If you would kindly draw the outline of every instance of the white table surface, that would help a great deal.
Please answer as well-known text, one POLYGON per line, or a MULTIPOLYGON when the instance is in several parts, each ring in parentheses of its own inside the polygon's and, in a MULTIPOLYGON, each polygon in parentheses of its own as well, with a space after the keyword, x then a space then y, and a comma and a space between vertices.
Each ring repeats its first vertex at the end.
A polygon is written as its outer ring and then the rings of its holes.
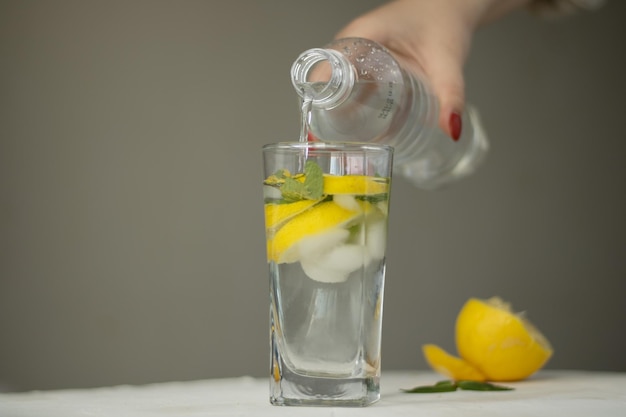
POLYGON ((233 416, 403 416, 454 417, 523 416, 596 417, 615 416, 626 417, 626 373, 567 371, 542 371, 526 381, 504 385, 514 387, 514 391, 483 392, 469 391, 429 394, 408 394, 401 392, 400 388, 409 388, 419 385, 429 385, 445 378, 430 372, 387 372, 381 375, 381 401, 365 408, 276 407, 268 403, 268 379, 247 377, 153 384, 140 386, 121 386, 100 388, 0 394, 0 417, 140 417, 233 416))

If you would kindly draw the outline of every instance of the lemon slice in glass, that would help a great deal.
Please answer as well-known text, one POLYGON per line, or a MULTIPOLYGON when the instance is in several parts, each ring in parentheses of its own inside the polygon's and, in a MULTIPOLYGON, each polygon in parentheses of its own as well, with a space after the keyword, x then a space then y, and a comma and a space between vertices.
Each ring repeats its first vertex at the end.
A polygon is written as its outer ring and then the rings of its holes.
POLYGON ((274 204, 265 204, 265 224, 267 229, 271 229, 279 227, 283 223, 293 217, 308 209, 319 202, 319 200, 303 200, 290 203, 274 204))
POLYGON ((283 263, 296 262, 301 258, 298 245, 304 238, 315 237, 319 242, 314 246, 325 247, 330 247, 348 238, 349 232, 343 228, 361 216, 363 210, 351 210, 341 206, 332 201, 327 201, 318 204, 291 218, 267 240, 268 260, 283 263), (340 229, 340 233, 331 233, 327 236, 322 235, 323 233, 336 231, 340 229))
POLYGON ((329 195, 343 194, 360 195, 373 195, 387 193, 389 190, 389 180, 386 178, 358 175, 346 175, 342 176, 330 175, 324 175, 324 180, 323 193, 329 195))

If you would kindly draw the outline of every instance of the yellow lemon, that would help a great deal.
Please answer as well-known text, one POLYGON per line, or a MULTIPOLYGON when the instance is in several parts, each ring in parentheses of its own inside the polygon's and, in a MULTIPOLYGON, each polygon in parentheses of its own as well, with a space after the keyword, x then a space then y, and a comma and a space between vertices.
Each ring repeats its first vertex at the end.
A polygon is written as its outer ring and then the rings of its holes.
MULTIPOLYGON (((285 223, 267 242, 268 260, 280 263, 285 262, 294 262, 299 260, 298 248, 294 246, 306 237, 318 235, 324 232, 335 231, 338 227, 346 224, 361 216, 362 211, 348 209, 331 201, 319 203, 295 216, 285 223)), ((335 239, 346 239, 349 232, 345 230, 340 230, 341 234, 333 233, 328 236, 333 242, 320 240, 319 244, 326 245, 336 244, 335 239)))
POLYGON ((386 193, 389 191, 389 180, 385 178, 360 175, 348 175, 342 176, 328 175, 324 175, 324 194, 330 195, 341 194, 364 195, 372 195, 386 193))
POLYGON ((476 368, 491 381, 512 381, 524 379, 540 369, 552 355, 553 351, 549 342, 529 321, 519 315, 512 312, 509 304, 504 302, 499 297, 494 297, 488 300, 480 300, 473 298, 467 301, 459 313, 456 323, 456 343, 458 352, 461 357, 476 368))
POLYGON ((485 381, 486 377, 472 365, 460 358, 451 355, 441 348, 433 344, 425 344, 422 348, 425 357, 429 365, 436 371, 456 381, 462 380, 485 381))
POLYGON ((267 229, 271 229, 279 225, 285 221, 311 207, 315 204, 319 202, 319 200, 302 200, 297 202, 278 204, 270 204, 272 203, 265 204, 265 224, 267 229))

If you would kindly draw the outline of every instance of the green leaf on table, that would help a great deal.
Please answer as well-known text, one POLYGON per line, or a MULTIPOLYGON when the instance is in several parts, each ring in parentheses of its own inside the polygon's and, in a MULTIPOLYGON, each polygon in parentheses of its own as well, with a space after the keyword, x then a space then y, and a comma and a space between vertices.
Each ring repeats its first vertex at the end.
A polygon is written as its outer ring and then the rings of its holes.
POLYGON ((436 393, 456 391, 458 389, 476 391, 504 391, 513 390, 513 388, 493 384, 486 382, 482 382, 466 380, 456 381, 444 380, 446 381, 440 381, 433 385, 418 386, 410 389, 403 389, 402 391, 406 393, 436 393))
POLYGON ((457 390, 457 385, 452 381, 441 381, 433 385, 418 386, 410 389, 402 389, 406 393, 432 393, 451 392, 457 390))
POLYGON ((484 391, 506 391, 513 390, 513 388, 499 385, 492 384, 487 382, 482 382, 467 380, 462 380, 457 382, 458 387, 463 390, 484 391))

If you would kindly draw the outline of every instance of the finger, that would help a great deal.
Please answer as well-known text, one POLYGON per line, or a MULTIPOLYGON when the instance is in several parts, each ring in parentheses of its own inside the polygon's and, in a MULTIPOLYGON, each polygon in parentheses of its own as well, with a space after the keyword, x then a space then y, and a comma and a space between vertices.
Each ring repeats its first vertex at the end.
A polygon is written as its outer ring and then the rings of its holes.
POLYGON ((432 71, 429 71, 431 85, 434 95, 438 98, 440 107, 439 122, 440 128, 455 140, 459 139, 462 130, 461 121, 465 101, 463 76, 460 63, 456 62, 446 63, 446 59, 440 62, 431 64, 432 71))
POLYGON ((439 127, 457 141, 462 131, 461 120, 465 102, 463 68, 469 44, 458 43, 458 39, 469 39, 469 37, 458 36, 446 37, 442 35, 437 43, 425 43, 422 48, 421 58, 420 62, 433 93, 439 101, 439 127))

